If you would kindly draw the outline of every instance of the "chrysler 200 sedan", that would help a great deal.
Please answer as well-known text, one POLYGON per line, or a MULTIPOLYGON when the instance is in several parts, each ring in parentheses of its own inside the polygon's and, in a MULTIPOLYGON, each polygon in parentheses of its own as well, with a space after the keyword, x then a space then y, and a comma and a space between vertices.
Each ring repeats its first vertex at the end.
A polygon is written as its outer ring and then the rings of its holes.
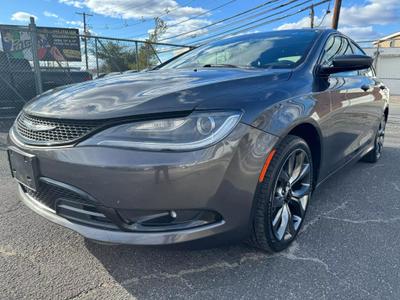
POLYGON ((336 30, 319 30, 279 31, 238 36, 203 45, 149 71, 115 76, 53 90, 36 97, 23 108, 9 134, 9 159, 12 173, 17 181, 20 199, 31 209, 51 221, 71 229, 90 239, 104 242, 143 245, 167 244, 194 241, 247 239, 255 246, 268 251, 279 251, 286 248, 296 237, 303 223, 314 189, 343 166, 360 159, 374 164, 381 156, 388 113, 389 90, 375 76, 372 61, 356 43, 336 30))

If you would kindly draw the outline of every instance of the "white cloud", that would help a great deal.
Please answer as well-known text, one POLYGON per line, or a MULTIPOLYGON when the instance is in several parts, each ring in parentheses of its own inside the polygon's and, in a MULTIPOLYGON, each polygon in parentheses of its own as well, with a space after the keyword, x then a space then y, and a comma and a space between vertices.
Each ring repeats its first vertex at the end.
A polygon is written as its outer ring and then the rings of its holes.
POLYGON ((339 24, 346 26, 362 26, 364 27, 370 25, 385 25, 393 23, 397 23, 400 17, 400 4, 399 0, 368 0, 363 3, 363 5, 356 5, 349 7, 342 7, 340 17, 339 24))
POLYGON ((77 0, 59 0, 59 4, 60 3, 76 7, 77 8, 83 8, 83 6, 84 6, 82 2, 77 0))
POLYGON ((347 35, 353 39, 357 41, 366 40, 371 40, 376 38, 380 36, 379 35, 376 31, 374 31, 372 26, 361 26, 359 27, 355 26, 352 26, 348 27, 341 27, 340 30, 343 33, 347 35))
MULTIPOLYGON (((290 23, 286 23, 274 29, 277 30, 286 30, 304 28, 310 28, 310 19, 309 17, 305 17, 296 22, 290 23)), ((322 22, 322 18, 316 17, 315 16, 314 21, 315 26, 328 27, 331 21, 329 17, 326 17, 322 22)))
POLYGON ((44 11, 43 14, 44 16, 52 18, 57 18, 60 17, 56 14, 48 11, 44 11))
MULTIPOLYGON (((93 12, 102 15, 115 18, 130 19, 135 19, 140 20, 160 17, 165 20, 168 26, 166 33, 161 37, 164 39, 186 32, 195 30, 211 23, 211 21, 204 19, 188 19, 194 15, 201 14, 207 11, 200 7, 181 6, 176 0, 59 0, 59 2, 67 5, 84 7, 89 9, 93 12)), ((190 35, 183 36, 176 38, 183 40, 194 36, 203 34, 208 32, 207 29, 201 29, 190 35)), ((153 32, 150 29, 148 33, 153 32)), ((203 15, 208 17, 208 14, 203 15)))
MULTIPOLYGON (((355 40, 363 40, 374 39, 379 35, 373 30, 373 26, 340 26, 338 30, 355 40)), ((310 28, 310 17, 305 17, 296 22, 290 23, 286 23, 274 29, 276 30, 286 30, 304 28, 310 28)), ((321 28, 329 28, 331 25, 331 17, 326 17, 321 24, 322 17, 315 17, 315 25, 318 26, 320 25, 321 28)))
POLYGON ((30 17, 34 17, 36 21, 38 18, 38 17, 32 14, 25 12, 20 11, 15 13, 11 16, 11 20, 19 22, 28 22, 30 21, 30 17))
POLYGON ((107 0, 109 1, 101 0, 59 0, 60 3, 82 8, 82 7, 86 7, 95 13, 111 17, 130 19, 153 18, 157 16, 164 15, 173 18, 202 13, 206 11, 202 8, 198 7, 180 6, 177 1, 173 0, 107 0))
MULTIPOLYGON (((211 23, 211 21, 204 19, 190 19, 189 21, 187 16, 182 18, 178 18, 167 22, 167 29, 166 33, 162 37, 162 39, 166 39, 170 37, 175 36, 187 32, 193 31, 191 34, 187 35, 180 36, 176 38, 178 40, 191 38, 207 33, 207 29, 200 29, 196 31, 196 29, 203 27, 211 23)), ((149 33, 153 31, 149 30, 149 33)))
POLYGON ((84 25, 82 21, 78 21, 72 20, 71 21, 67 20, 63 20, 64 23, 70 25, 77 27, 83 28, 83 24, 84 25))
MULTIPOLYGON (((373 39, 380 35, 374 30, 373 25, 385 25, 395 23, 397 23, 400 16, 400 4, 399 0, 367 0, 361 5, 355 5, 348 7, 342 7, 339 22, 339 30, 354 39, 354 40, 373 39)), ((284 24, 274 29, 280 30, 302 28, 310 28, 310 21, 309 17, 305 17, 296 22, 284 24)), ((322 27, 330 27, 332 15, 328 15, 323 22, 322 27)), ((315 17, 315 23, 317 26, 321 22, 321 18, 315 17)))

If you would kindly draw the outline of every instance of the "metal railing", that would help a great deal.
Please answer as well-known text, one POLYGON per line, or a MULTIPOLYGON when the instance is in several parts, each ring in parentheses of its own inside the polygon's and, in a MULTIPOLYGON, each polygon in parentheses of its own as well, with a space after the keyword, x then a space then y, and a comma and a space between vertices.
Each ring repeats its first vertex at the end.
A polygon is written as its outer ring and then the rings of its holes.
MULTIPOLYGON (((192 46, 99 36, 81 35, 78 30, 58 28, 60 32, 55 35, 49 34, 49 28, 36 27, 33 18, 28 26, 20 26, 0 25, 1 40, 0 57, 0 118, 5 115, 16 115, 25 103, 40 93, 59 86, 76 83, 125 72, 137 72, 151 68, 183 52, 191 49, 192 46), (65 43, 67 49, 56 46, 61 43, 65 43)), ((392 94, 400 94, 400 38, 377 41, 358 41, 367 54, 374 57, 374 67, 378 75, 391 90, 392 94)))
POLYGON ((49 28, 36 27, 33 18, 28 26, 22 26, 0 25, 1 40, 0 57, 0 116, 17 114, 24 104, 38 94, 59 86, 76 83, 124 72, 136 72, 154 67, 180 53, 189 50, 190 46, 167 43, 116 38, 100 36, 80 35, 78 30, 58 28, 57 34, 52 34, 49 28), (59 45, 63 43, 65 47, 59 45))
POLYGON ((387 38, 387 39, 359 41, 358 43, 364 50, 368 55, 374 58, 373 65, 378 78, 382 80, 389 88, 392 95, 400 95, 400 37, 395 38, 387 38))

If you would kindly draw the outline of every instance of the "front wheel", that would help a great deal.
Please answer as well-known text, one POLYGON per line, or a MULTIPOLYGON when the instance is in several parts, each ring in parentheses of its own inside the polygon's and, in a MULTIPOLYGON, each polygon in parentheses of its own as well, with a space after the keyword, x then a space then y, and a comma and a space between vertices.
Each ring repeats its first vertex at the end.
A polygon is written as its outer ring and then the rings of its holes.
POLYGON ((275 151, 264 177, 258 185, 255 197, 255 209, 253 222, 252 235, 250 242, 255 246, 269 252, 276 252, 287 248, 297 235, 304 220, 308 205, 313 189, 313 165, 311 152, 306 142, 302 139, 296 136, 288 135, 281 143, 275 151))

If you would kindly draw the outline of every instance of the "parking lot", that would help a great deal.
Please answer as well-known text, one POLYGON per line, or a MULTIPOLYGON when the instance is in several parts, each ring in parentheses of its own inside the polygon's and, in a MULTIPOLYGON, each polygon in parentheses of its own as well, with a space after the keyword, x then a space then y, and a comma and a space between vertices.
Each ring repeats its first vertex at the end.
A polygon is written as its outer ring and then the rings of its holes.
MULTIPOLYGON (((181 247, 144 247, 100 245, 85 239, 73 232, 50 223, 23 206, 16 198, 16 185, 10 177, 5 151, 0 152, 0 299, 167 299, 171 298, 200 299, 216 298, 221 299, 250 299, 259 298, 300 299, 305 298, 400 299, 400 293, 400 135, 400 104, 393 103, 391 110, 382 159, 376 164, 358 163, 334 176, 316 191, 307 216, 305 225, 297 240, 287 251, 273 255, 268 255, 242 244, 232 245, 209 249, 188 249, 181 247)), ((0 133, 0 146, 4 143, 5 131, 0 133)))

